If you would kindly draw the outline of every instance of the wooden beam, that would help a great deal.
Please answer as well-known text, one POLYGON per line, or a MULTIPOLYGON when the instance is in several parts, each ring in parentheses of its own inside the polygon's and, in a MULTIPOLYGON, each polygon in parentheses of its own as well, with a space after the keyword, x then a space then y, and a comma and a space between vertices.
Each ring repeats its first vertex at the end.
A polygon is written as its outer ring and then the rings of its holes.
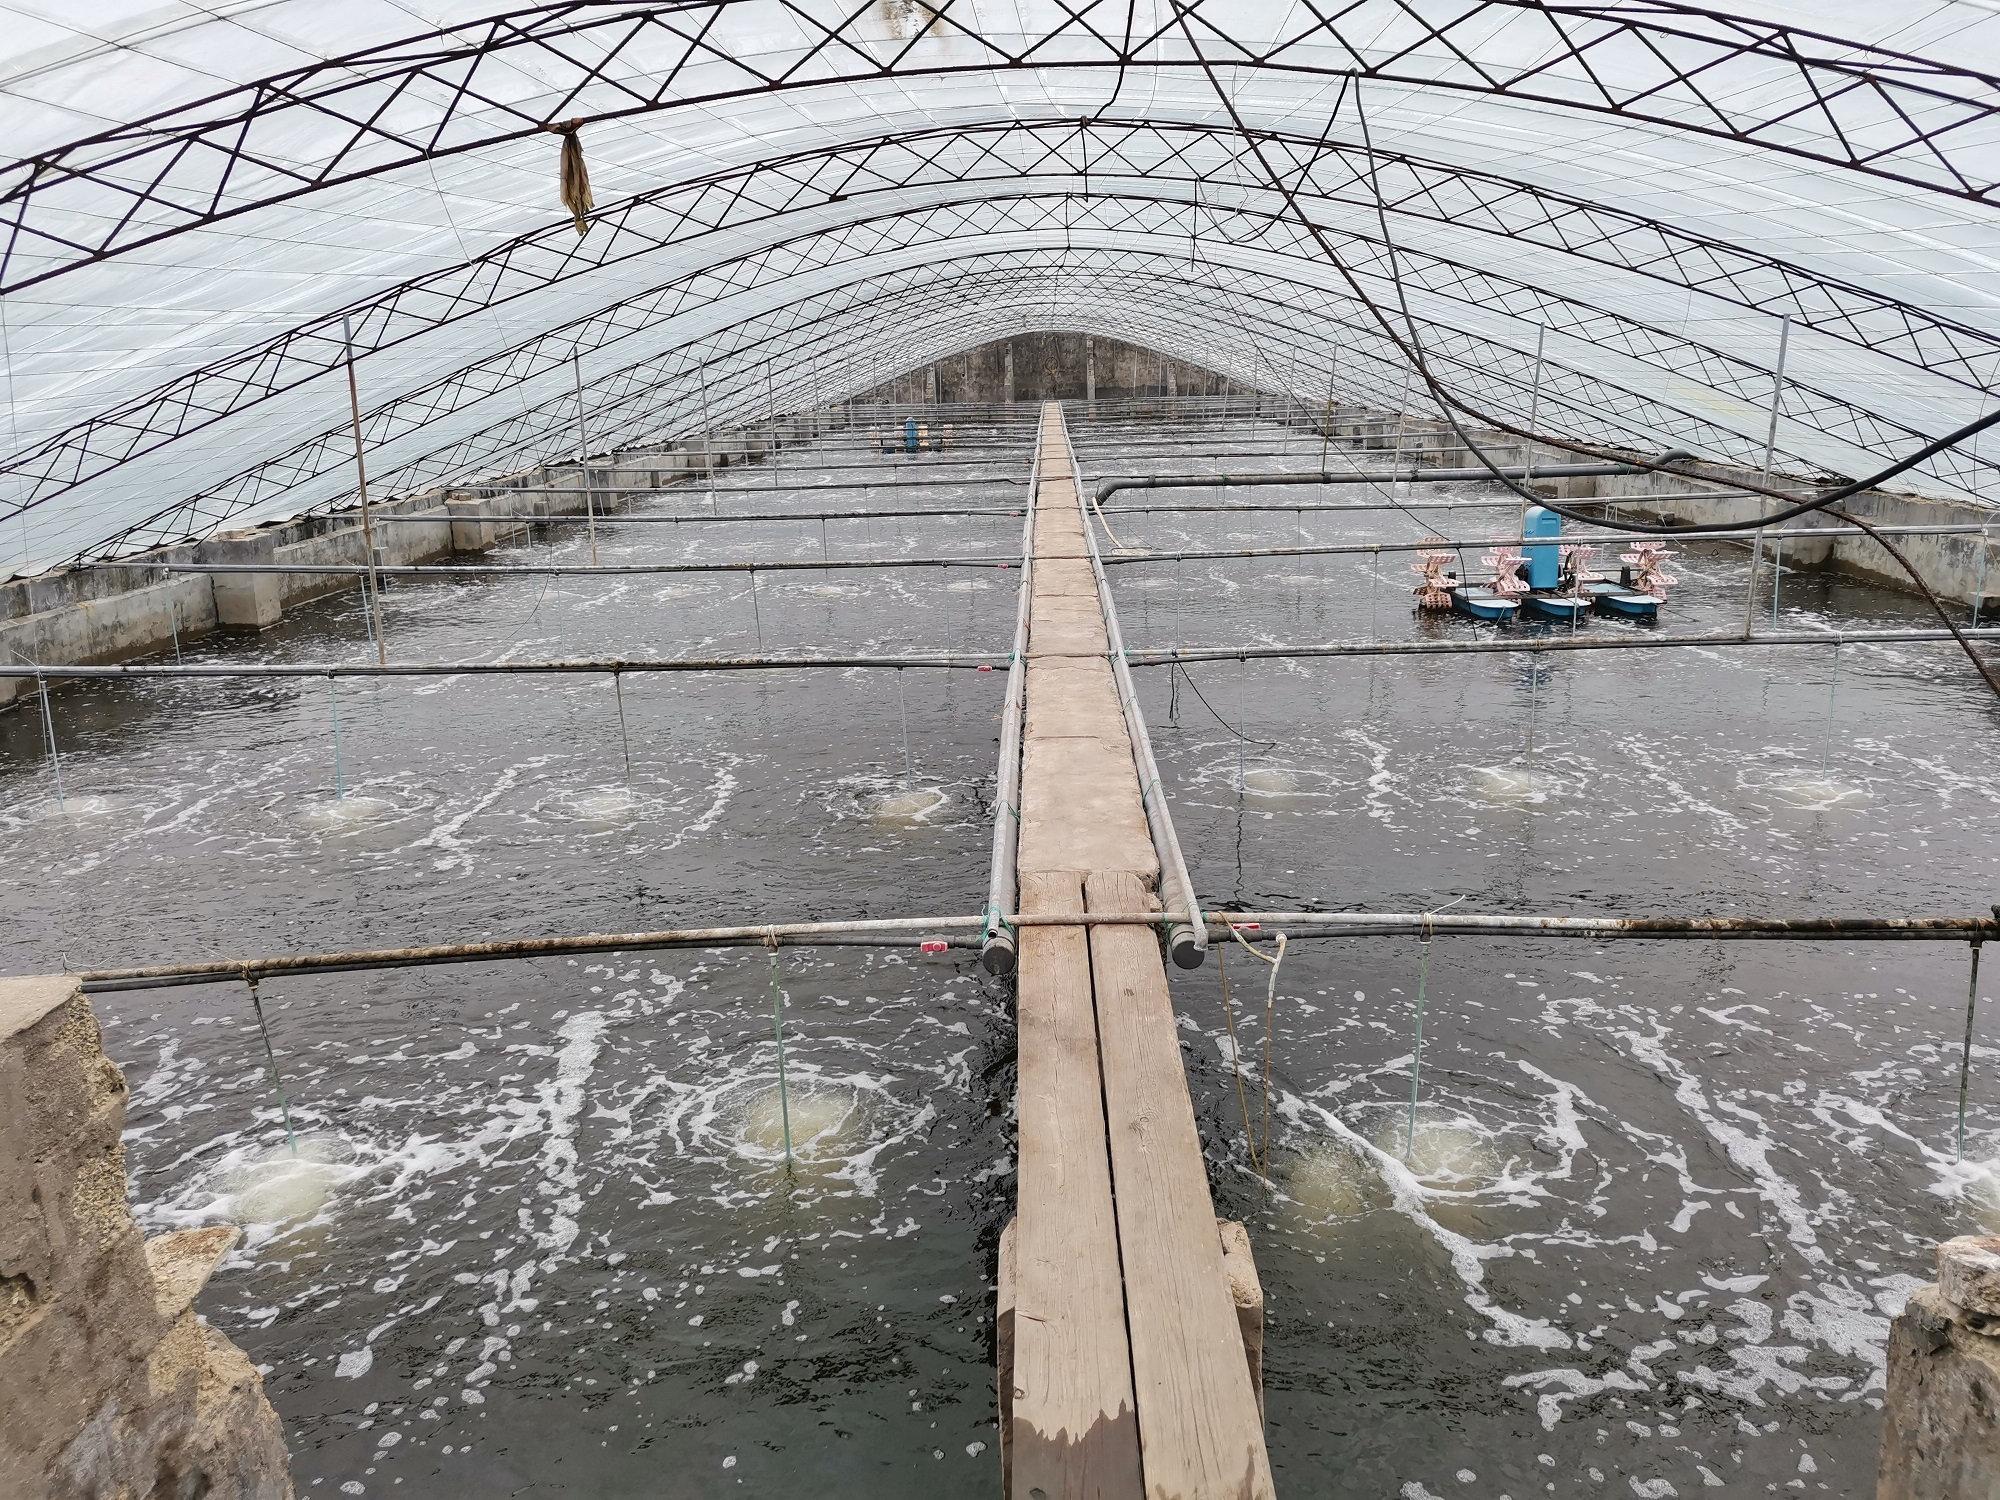
MULTIPOLYGON (((1035 926, 1022 929, 1017 973, 1019 1200, 1014 1239, 1013 1382, 1011 1394, 1010 1495, 1048 1500, 1130 1500, 1142 1494, 1129 1347, 1109 1167, 1088 945, 1083 928, 1035 926)), ((1022 910, 1039 913, 1082 913, 1082 879, 1071 872, 1021 873, 1022 910)))
MULTIPOLYGON (((1242 1330, 1228 1280, 1157 934, 1142 926, 1091 928, 1090 945, 1116 1206, 1144 1474, 1148 1497, 1261 1500, 1274 1494, 1256 1395, 1249 1381, 1242 1330)), ((1085 882, 1089 910, 1128 912, 1158 905, 1139 873, 1097 871, 1085 882)))

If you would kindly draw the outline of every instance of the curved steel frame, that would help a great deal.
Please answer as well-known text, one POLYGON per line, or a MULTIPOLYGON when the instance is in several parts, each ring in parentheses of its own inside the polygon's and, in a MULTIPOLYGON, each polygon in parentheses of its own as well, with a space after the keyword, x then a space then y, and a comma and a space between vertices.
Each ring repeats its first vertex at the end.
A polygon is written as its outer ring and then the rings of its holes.
MULTIPOLYGON (((212 362, 71 425, 0 464, 0 472, 26 481, 16 503, 29 506, 343 366, 350 324, 358 357, 393 347, 533 292, 660 249, 842 203, 864 218, 872 202, 919 184, 1005 183, 1011 197, 1036 196, 1021 158, 1052 175, 1098 177, 1134 197, 1132 183, 1165 200, 1167 186, 1192 188, 1223 181, 1264 197, 1271 189, 1243 169, 1244 144, 1231 129, 1059 120, 913 132, 790 154, 658 189, 609 206, 593 216, 598 233, 579 243, 566 222, 516 237, 483 256, 411 280, 212 362), (1222 144, 1229 178, 1195 162, 1197 148, 1222 144), (945 160, 966 141, 977 148, 971 163, 945 160)), ((1981 392, 2000 381, 2000 337, 1896 303, 1856 285, 1819 278, 1785 261, 1497 177, 1385 152, 1384 201, 1391 213, 1472 231, 1470 238, 1526 239, 1591 262, 1678 287, 1699 283, 1701 294, 1761 313, 1790 315, 1796 324, 1981 392)), ((1352 147, 1302 136, 1258 131, 1259 145, 1282 150, 1304 200, 1373 208, 1364 153, 1352 147)), ((1491 275, 1517 288, 1519 281, 1457 257, 1431 256, 1471 275, 1491 275)), ((1597 309, 1658 337, 1675 337, 1660 325, 1597 309)), ((1342 235, 1380 247, 1373 230, 1342 235)), ((1766 371, 1737 360, 1760 383, 1766 371)))
POLYGON ((1421 0, 1356 0, 1327 8, 1308 0, 1295 31, 1254 52, 1230 33, 1227 0, 1173 0, 1171 19, 1145 35, 1132 28, 1138 10, 1098 0, 1062 6, 1055 26, 1005 46, 970 23, 970 8, 944 0, 913 35, 899 38, 875 6, 850 5, 828 22, 782 0, 684 0, 674 4, 614 7, 564 0, 381 45, 220 92, 40 153, 0 174, 7 233, 0 259, 0 293, 188 231, 370 175, 535 135, 559 119, 603 120, 882 78, 1091 69, 1202 70, 1211 62, 1192 41, 1197 30, 1223 52, 1226 65, 1320 79, 1363 79, 1513 99, 1727 140, 1985 203, 1999 186, 1978 128, 2000 116, 2000 78, 1827 35, 1661 0, 1643 6, 1484 0, 1439 20, 1421 0), (731 53, 727 15, 753 6, 794 32, 798 46, 774 66, 731 53), (1493 11, 1536 34, 1515 52, 1540 59, 1530 66, 1494 66, 1477 55, 1493 11), (530 114, 487 81, 520 70, 547 83, 546 106, 530 114), (305 122, 334 126, 340 145, 321 162, 300 163, 294 145, 305 122), (1646 56, 1656 67, 1643 85, 1624 83, 1595 65, 1595 54, 1646 56), (57 230, 77 188, 92 204, 93 235, 57 230), (1348 34, 1400 40, 1373 59, 1347 41, 1348 34), (680 89, 695 71, 716 73, 721 87, 680 89), (106 215, 105 196, 125 207, 106 215), (1796 97, 1773 84, 1788 77, 1796 97))

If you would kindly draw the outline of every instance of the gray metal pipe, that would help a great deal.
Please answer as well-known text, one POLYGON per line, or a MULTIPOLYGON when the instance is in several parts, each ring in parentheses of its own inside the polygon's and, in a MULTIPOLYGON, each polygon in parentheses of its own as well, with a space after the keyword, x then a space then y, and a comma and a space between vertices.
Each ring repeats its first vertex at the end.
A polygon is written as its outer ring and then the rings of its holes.
POLYGON ((918 942, 928 951, 976 946, 979 917, 884 919, 728 926, 457 943, 398 948, 309 953, 93 970, 80 974, 85 993, 271 979, 275 977, 523 959, 590 953, 695 948, 813 946, 906 947, 918 942))
MULTIPOLYGON (((1296 503, 1246 501, 1176 502, 1103 506, 1105 514, 1198 513, 1229 513, 1334 514, 1345 512, 1409 511, 1445 511, 1518 508, 1519 498, 1508 492, 1492 498, 1406 502, 1366 500, 1331 503, 1296 503)), ((1566 501, 1566 505, 1612 505, 1627 503, 1749 498, 1728 492, 1711 490, 1671 492, 1636 496, 1604 496, 1566 501)))
MULTIPOLYGON (((1178 968, 1195 969, 1204 962, 1208 937, 1192 880, 1165 802, 1165 792, 1131 676, 1113 599, 1089 515, 1084 515, 1082 528, 1107 634, 1108 653, 1139 776, 1142 804, 1161 867, 1162 885, 1171 883, 1179 895, 1180 915, 1168 917, 1168 950, 1178 968)), ((1070 444, 1072 480, 1079 498, 1085 493, 1074 449, 1070 444)))
MULTIPOLYGON (((1138 489, 1264 487, 1313 484, 1341 485, 1462 482, 1493 479, 1493 473, 1485 468, 1412 467, 1371 471, 1320 471, 1299 473, 1132 476, 1104 481, 1095 492, 1098 502, 1119 491, 1138 489)), ((1533 473, 1537 480, 1576 477, 1604 477, 1657 472, 1632 464, 1594 463, 1540 466, 1533 473)), ((1500 474, 1518 479, 1528 473, 1524 467, 1501 465, 1500 474)))
MULTIPOLYGON (((810 491, 843 491, 861 489, 903 489, 966 485, 1015 487, 1027 482, 1018 478, 997 476, 896 478, 890 469, 877 478, 865 480, 728 486, 720 492, 732 495, 758 493, 794 493, 810 491)), ((517 486, 488 483, 466 483, 453 488, 487 492, 477 498, 513 495, 553 495, 583 499, 586 491, 580 486, 517 486)), ((621 495, 655 495, 672 488, 671 483, 656 485, 593 485, 589 493, 594 496, 621 495)), ((619 467, 636 468, 644 465, 627 465, 619 467)))
MULTIPOLYGON (((1020 517, 1023 508, 1019 504, 999 507, 907 508, 873 510, 854 509, 771 512, 677 514, 598 514, 597 525, 708 525, 765 522, 981 517, 1020 517)), ((487 521, 528 525, 585 523, 589 518, 577 512, 536 513, 434 511, 373 518, 377 527, 386 523, 439 525, 457 521, 487 521)), ((582 491, 563 492, 580 495, 582 491)))
POLYGON ((677 673, 725 672, 831 668, 929 668, 991 672, 1002 658, 996 654, 888 655, 813 657, 766 656, 669 659, 596 659, 438 663, 259 663, 232 665, 190 664, 68 664, 36 665, 0 661, 0 678, 95 679, 146 678, 334 678, 677 673))
POLYGON ((1302 911, 1209 913, 1211 929, 1219 940, 1228 936, 1231 927, 1255 922, 1262 931, 1243 934, 1253 940, 1283 931, 1288 939, 1317 936, 1542 937, 1597 939, 1681 939, 1811 941, 1981 941, 2000 937, 2000 908, 1986 917, 1857 917, 1841 918, 1711 917, 1586 917, 1486 915, 1467 913, 1331 913, 1302 911))
MULTIPOLYGON (((927 953, 981 945, 985 916, 946 916, 705 927, 291 954, 87 970, 78 975, 87 994, 305 975, 532 959, 590 953, 688 948, 772 947, 920 947, 927 953)), ((1288 938, 1388 936, 1445 937, 1550 937, 1578 939, 1969 942, 2000 939, 2000 908, 1987 917, 1628 917, 1288 911, 1203 912, 1204 933, 1219 942, 1239 931, 1247 941, 1266 941, 1282 930, 1288 938)), ((1004 918, 1011 927, 1156 925, 1160 913, 1016 914, 1004 918)))
POLYGON ((937 567, 1012 568, 1020 565, 1020 559, 1009 557, 909 557, 880 559, 813 559, 625 564, 411 564, 370 567, 359 564, 294 564, 110 561, 88 564, 93 569, 193 574, 320 575, 340 576, 353 575, 424 578, 473 578, 495 576, 613 576, 706 573, 801 572, 937 567))
MULTIPOLYGON (((1025 701, 1026 654, 1031 615, 1037 490, 1031 488, 1024 518, 1021 547, 1023 562, 1015 631, 1010 656, 997 771, 995 822, 981 960, 989 972, 999 976, 1013 972, 1017 958, 1017 943, 1012 931, 1002 919, 1003 911, 1018 904, 1018 853, 1022 739, 1025 701)), ((1039 430, 1029 474, 1039 477, 1042 447, 1039 430)))
MULTIPOLYGON (((1477 538, 1435 538, 1367 543, 1307 544, 1268 548, 1124 552, 1106 558, 1107 565, 1202 560, 1347 555, 1491 547, 1617 542, 1626 545, 1637 539, 1628 533, 1565 531, 1559 539, 1519 535, 1477 538)), ((1859 527, 1773 528, 1762 532, 1750 527, 1701 528, 1674 533, 1675 540, 1733 539, 1761 535, 1795 538, 1819 539, 1866 535, 1859 527)), ((1927 535, 1980 534, 1984 528, 1973 523, 1875 527, 1875 533, 1890 535, 1927 535)))
MULTIPOLYGON (((1434 656, 1614 650, 1645 650, 1677 647, 1824 646, 1953 641, 1953 633, 1941 628, 1892 629, 1832 632, 1767 632, 1747 637, 1737 632, 1685 635, 1633 632, 1616 636, 1556 634, 1536 637, 1489 637, 1471 640, 1347 642, 1266 646, 1172 648, 1168 650, 1131 653, 1130 665, 1143 667, 1202 662, 1386 656, 1434 656)), ((2000 640, 2000 628, 1965 629, 1960 634, 1974 641, 2000 640)))

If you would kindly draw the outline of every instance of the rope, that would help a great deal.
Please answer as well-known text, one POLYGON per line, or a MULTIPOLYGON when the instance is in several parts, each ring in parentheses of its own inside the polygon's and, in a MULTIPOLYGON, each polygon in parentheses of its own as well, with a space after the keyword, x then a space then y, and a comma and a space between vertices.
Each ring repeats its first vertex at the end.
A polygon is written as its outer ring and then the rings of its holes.
POLYGON ((1271 1136, 1270 1115, 1275 1007, 1275 989, 1287 948, 1288 938, 1282 931, 1275 934, 1275 953, 1268 956, 1251 945, 1233 923, 1227 923, 1230 934, 1245 951, 1260 961, 1270 965, 1267 988, 1264 1035, 1261 1120, 1261 1149, 1262 1173, 1268 1180, 1271 1136))
POLYGON ((1231 1041, 1233 1073, 1246 1144, 1253 1169, 1268 1181, 1268 1174, 1259 1160, 1256 1139, 1250 1128, 1246 1093, 1243 1080, 1241 1050, 1234 1019, 1233 1005, 1226 975, 1226 949, 1219 948, 1217 952, 1219 977, 1227 1030, 1231 1041))

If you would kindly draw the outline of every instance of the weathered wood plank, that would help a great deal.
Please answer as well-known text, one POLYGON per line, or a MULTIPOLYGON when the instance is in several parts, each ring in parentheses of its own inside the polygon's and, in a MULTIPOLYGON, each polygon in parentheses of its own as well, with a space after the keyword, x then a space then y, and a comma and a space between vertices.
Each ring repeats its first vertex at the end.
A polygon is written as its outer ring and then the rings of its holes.
MULTIPOLYGON (((1274 1494, 1258 1406, 1248 1375, 1242 1333, 1228 1281, 1157 935, 1146 927, 1108 926, 1091 929, 1090 944, 1109 1141, 1146 1494, 1159 1500, 1261 1500, 1274 1494)), ((1156 906, 1144 879, 1134 872, 1094 872, 1086 878, 1086 905, 1093 911, 1127 912, 1156 906)))
MULTIPOLYGON (((1014 1264, 1012 1427, 1009 1458, 1013 1496, 1043 1495, 1045 1500, 1132 1499, 1142 1493, 1119 1251, 1113 1206, 1087 937, 1079 927, 1029 927, 1022 930, 1017 975, 1019 1169, 1014 1264)), ((1022 871, 1022 909, 1033 913, 1083 912, 1082 880, 1072 874, 1022 871)))

